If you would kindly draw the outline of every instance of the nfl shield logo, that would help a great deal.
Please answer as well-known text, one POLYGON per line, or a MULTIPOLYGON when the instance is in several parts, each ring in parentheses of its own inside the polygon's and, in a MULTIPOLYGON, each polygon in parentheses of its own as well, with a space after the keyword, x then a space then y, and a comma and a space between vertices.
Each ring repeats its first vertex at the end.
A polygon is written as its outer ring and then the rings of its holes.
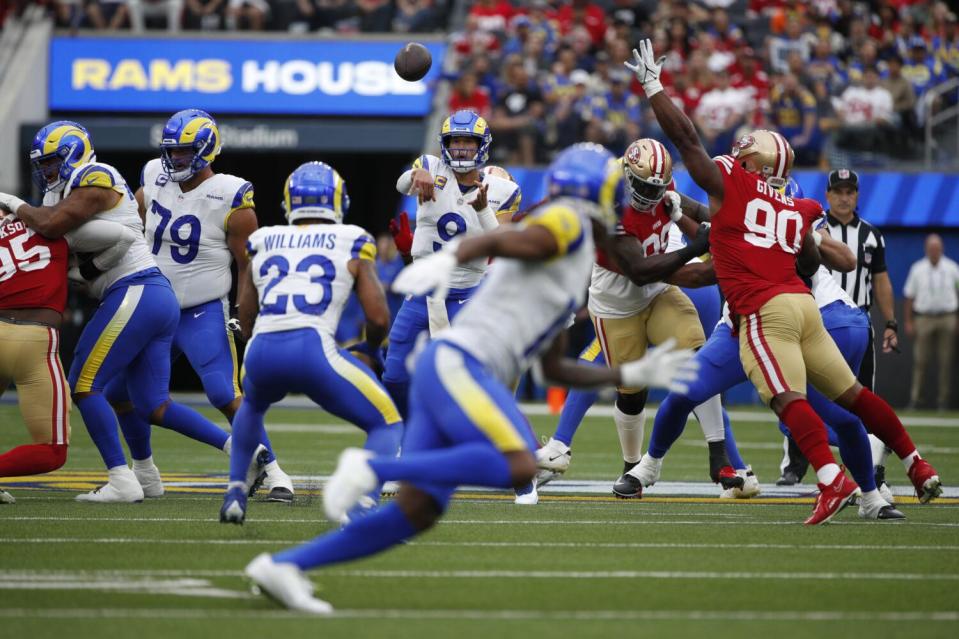
POLYGON ((841 169, 838 171, 838 175, 839 179, 846 180, 850 178, 850 171, 847 169, 841 169))

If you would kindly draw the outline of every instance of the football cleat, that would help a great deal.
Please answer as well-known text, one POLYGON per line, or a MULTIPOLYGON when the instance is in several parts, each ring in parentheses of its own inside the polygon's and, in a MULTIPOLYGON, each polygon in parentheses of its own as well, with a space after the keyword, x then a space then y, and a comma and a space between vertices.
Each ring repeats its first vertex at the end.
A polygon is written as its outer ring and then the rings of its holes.
POLYGON ((867 508, 861 501, 858 510, 858 514, 860 518, 870 520, 902 520, 906 519, 904 514, 892 505, 887 504, 873 508, 867 508))
POLYGON ((538 469, 536 480, 537 486, 542 486, 566 472, 571 462, 571 448, 559 440, 550 438, 543 447, 539 448, 535 453, 538 469))
POLYGON ((938 497, 942 494, 942 486, 937 471, 926 460, 919 458, 915 458, 907 473, 914 486, 919 501, 924 504, 938 497))
POLYGON ((224 497, 224 501, 220 511, 220 523, 232 523, 240 525, 244 523, 247 506, 247 497, 244 490, 238 486, 228 489, 224 497))
POLYGON ((262 486, 268 491, 267 501, 286 503, 291 504, 294 500, 294 489, 292 479, 279 466, 275 460, 265 466, 266 476, 262 486))
POLYGON ((719 483, 725 491, 733 488, 742 489, 745 484, 745 476, 740 476, 735 469, 727 465, 719 468, 710 474, 714 483, 719 483))
POLYGON ((784 456, 780 465, 781 471, 781 476, 776 483, 777 486, 791 486, 800 483, 808 470, 809 465, 808 461, 802 453, 800 449, 790 437, 784 437, 784 456))
POLYGON ((624 473, 617 479, 612 488, 614 496, 624 499, 641 499, 643 487, 641 480, 632 473, 635 467, 624 473))
POLYGON ((820 492, 818 496, 811 516, 804 521, 805 525, 816 525, 825 524, 856 498, 861 495, 861 490, 857 484, 845 474, 845 468, 840 466, 840 472, 829 486, 818 484, 820 492))
POLYGON ((160 498, 164 493, 164 488, 160 472, 157 466, 151 462, 146 466, 139 466, 136 459, 134 462, 133 472, 143 491, 145 498, 160 498))
POLYGON ((269 451, 264 445, 260 444, 255 450, 248 469, 246 478, 247 496, 252 497, 262 485, 266 479, 267 473, 265 469, 269 455, 269 451))
POLYGON ((128 467, 119 467, 110 470, 108 483, 88 493, 80 494, 75 497, 76 501, 91 503, 135 503, 142 502, 144 498, 144 492, 132 470, 128 467))
POLYGON ((663 460, 662 458, 653 458, 648 453, 641 458, 640 462, 629 471, 630 474, 639 479, 643 487, 649 487, 656 483, 660 478, 663 460))
POLYGON ((742 477, 744 481, 744 485, 740 488, 735 487, 723 490, 720 496, 721 499, 747 499, 757 496, 762 492, 757 478, 749 466, 745 469, 738 469, 735 471, 738 476, 742 477))
POLYGON ((538 494, 536 480, 530 482, 527 486, 515 490, 515 494, 514 503, 518 505, 536 505, 538 502, 538 494))
POLYGON ((369 461, 373 456, 372 451, 356 448, 347 448, 340 454, 337 467, 323 489, 324 510, 327 517, 330 521, 337 523, 342 522, 343 518, 360 500, 364 496, 377 488, 379 481, 375 473, 369 465, 369 461))
POLYGON ((882 498, 890 504, 895 504, 895 498, 885 479, 885 467, 881 465, 877 465, 875 468, 875 482, 882 498))
POLYGON ((0 489, 0 504, 12 504, 16 503, 15 497, 8 492, 4 490, 0 489))
POLYGON ((276 563, 268 553, 262 553, 255 558, 245 567, 244 574, 254 583, 254 593, 268 596, 290 610, 319 615, 327 615, 333 613, 333 608, 329 603, 314 597, 314 585, 295 564, 287 563, 276 563))

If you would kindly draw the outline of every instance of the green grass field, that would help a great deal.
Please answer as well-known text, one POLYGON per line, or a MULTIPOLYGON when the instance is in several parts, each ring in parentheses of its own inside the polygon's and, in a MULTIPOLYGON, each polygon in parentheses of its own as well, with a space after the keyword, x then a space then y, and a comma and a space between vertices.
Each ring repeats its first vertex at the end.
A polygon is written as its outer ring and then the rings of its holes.
MULTIPOLYGON (((223 484, 227 463, 223 454, 157 428, 154 454, 163 474, 181 481, 177 491, 142 504, 95 506, 73 502, 75 492, 92 488, 106 476, 78 415, 74 411, 71 456, 65 469, 31 483, 1 482, 19 501, 0 508, 0 634, 3 638, 79 637, 312 637, 613 637, 628 634, 647 636, 800 637, 858 635, 862 637, 954 637, 959 620, 959 500, 949 499, 926 507, 904 499, 905 523, 861 522, 850 508, 834 524, 810 530, 801 526, 812 500, 779 503, 723 503, 713 499, 669 500, 618 501, 604 496, 544 496, 537 507, 516 507, 508 496, 471 493, 455 500, 445 520, 423 538, 377 557, 312 573, 319 594, 339 611, 332 618, 312 618, 285 612, 264 598, 250 595, 240 571, 256 553, 277 550, 329 530, 313 482, 305 480, 296 506, 253 501, 244 527, 219 525, 220 488, 181 485, 190 482, 223 484)), ((321 411, 286 409, 270 413, 273 442, 287 473, 304 476, 329 474, 342 447, 359 444, 362 436, 321 411)), ((619 474, 618 445, 611 419, 590 417, 580 430, 568 479, 612 479, 619 474)), ((781 439, 771 422, 736 421, 741 450, 765 484, 777 479, 781 439)), ((910 427, 917 444, 940 470, 947 485, 959 476, 959 415, 950 425, 910 427)), ((698 427, 692 423, 667 460, 663 480, 705 480, 706 453, 698 427)), ((22 442, 26 435, 15 406, 0 405, 0 451, 22 442)), ((902 467, 893 459, 887 472, 892 484, 907 484, 902 467)), ((538 434, 551 433, 555 417, 534 417, 538 434)))

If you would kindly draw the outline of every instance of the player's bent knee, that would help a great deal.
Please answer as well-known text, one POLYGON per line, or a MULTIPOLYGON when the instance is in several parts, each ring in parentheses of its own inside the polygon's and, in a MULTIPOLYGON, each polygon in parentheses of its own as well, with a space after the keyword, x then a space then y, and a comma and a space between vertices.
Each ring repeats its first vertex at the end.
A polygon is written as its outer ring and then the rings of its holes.
POLYGON ((786 391, 773 397, 770 403, 770 407, 777 415, 781 415, 788 405, 797 400, 804 400, 806 396, 801 393, 793 391, 786 391))
POLYGON ((152 403, 152 405, 141 406, 137 405, 136 409, 141 418, 152 424, 162 426, 167 408, 172 401, 168 398, 158 404, 152 403))
POLYGON ((135 407, 131 401, 126 400, 124 401, 110 401, 111 406, 118 415, 122 414, 126 414, 134 411, 135 407))
POLYGON ((528 451, 514 451, 505 454, 510 470, 510 475, 514 488, 521 488, 527 486, 535 476, 537 472, 536 462, 534 456, 528 451))
POLYGON ((67 459, 68 449, 68 445, 64 444, 49 444, 50 454, 50 466, 43 472, 52 472, 62 467, 65 463, 67 459))
POLYGON ((424 531, 432 527, 438 521, 444 510, 434 497, 428 493, 410 484, 403 484, 396 496, 396 502, 412 526, 419 531, 424 531))
POLYGON ((638 415, 644 408, 646 404, 648 396, 648 391, 644 390, 637 393, 631 393, 617 392, 616 405, 624 414, 631 415, 638 415))
POLYGON ((833 401, 844 408, 851 409, 855 403, 859 395, 863 391, 863 386, 857 381, 848 389, 835 398, 833 401))

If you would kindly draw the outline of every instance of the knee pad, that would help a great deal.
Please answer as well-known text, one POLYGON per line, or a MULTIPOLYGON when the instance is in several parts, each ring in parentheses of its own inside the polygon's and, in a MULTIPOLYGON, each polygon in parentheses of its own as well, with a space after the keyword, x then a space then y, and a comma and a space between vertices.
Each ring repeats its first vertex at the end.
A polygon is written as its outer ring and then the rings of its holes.
POLYGON ((648 396, 648 391, 644 390, 638 393, 632 393, 628 394, 619 392, 616 399, 616 405, 624 414, 631 415, 638 415, 645 407, 648 396))

